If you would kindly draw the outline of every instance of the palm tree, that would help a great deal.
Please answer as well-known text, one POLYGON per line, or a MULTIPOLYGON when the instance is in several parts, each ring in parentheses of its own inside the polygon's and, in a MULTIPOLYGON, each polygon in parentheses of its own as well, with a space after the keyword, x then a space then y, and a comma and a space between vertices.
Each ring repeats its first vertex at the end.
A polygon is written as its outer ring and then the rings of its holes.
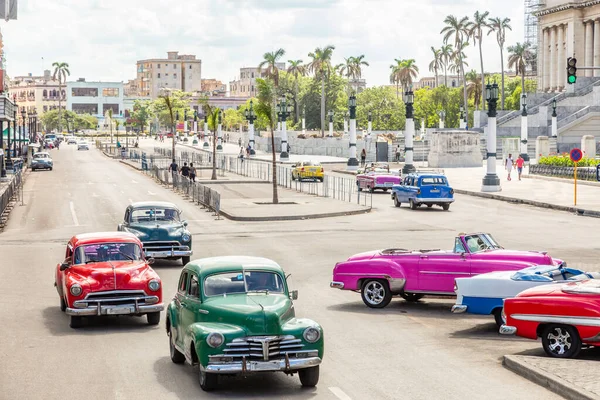
POLYGON ((299 76, 306 76, 306 66, 302 64, 304 62, 301 60, 288 60, 289 65, 287 69, 288 73, 294 76, 295 80, 295 123, 297 123, 299 119, 299 103, 297 99, 298 93, 298 82, 299 76))
MULTIPOLYGON (((481 72, 481 81, 482 89, 481 94, 485 93, 484 84, 485 86, 484 70, 482 50, 483 29, 488 27, 487 20, 489 13, 488 11, 481 13, 476 11, 473 17, 473 21, 468 22, 469 34, 478 45, 479 49, 481 72)), ((485 102, 481 102, 483 103, 482 109, 485 109, 485 102)))
POLYGON ((70 76, 69 64, 65 62, 55 62, 51 65, 54 67, 53 80, 58 80, 59 84, 59 96, 58 119, 58 129, 59 133, 62 133, 61 109, 62 91, 62 86, 66 81, 67 76, 70 76))
POLYGON ((509 53, 508 64, 509 69, 514 67, 515 73, 521 75, 521 90, 522 94, 525 93, 525 76, 526 68, 531 62, 531 45, 529 42, 521 43, 517 42, 517 44, 513 46, 509 46, 507 49, 509 53))
POLYGON ((365 55, 361 55, 357 57, 353 57, 354 65, 354 78, 359 80, 362 76, 362 66, 370 66, 368 62, 364 60, 365 55))
POLYGON ((504 46, 506 37, 506 30, 512 30, 509 18, 500 18, 496 17, 494 18, 490 18, 488 24, 489 28, 488 35, 495 31, 496 35, 497 42, 500 48, 501 68, 501 108, 503 111, 505 102, 504 87, 504 73, 503 50, 504 46))
POLYGON ((483 85, 481 84, 482 80, 475 70, 472 70, 466 74, 466 78, 468 83, 467 86, 467 92, 469 98, 473 97, 475 106, 479 110, 480 101, 482 100, 482 94, 484 93, 483 89, 483 85))
POLYGON ((275 88, 277 88, 279 84, 279 69, 277 66, 279 59, 285 55, 285 49, 280 48, 273 52, 268 52, 263 55, 264 60, 257 66, 260 72, 266 65, 265 73, 268 78, 273 80, 275 88))
POLYGON ((438 70, 443 67, 443 64, 441 55, 441 51, 440 49, 436 49, 432 46, 431 45, 431 50, 433 54, 433 60, 430 62, 429 67, 429 71, 434 73, 435 77, 435 87, 438 87, 438 70))
POLYGON ((444 84, 447 88, 447 73, 452 62, 452 54, 453 50, 451 45, 447 44, 444 44, 440 49, 440 55, 444 68, 444 84))
POLYGON ((257 79, 258 93, 258 103, 256 106, 256 113, 265 117, 268 122, 270 128, 271 134, 272 160, 273 182, 272 180, 273 190, 273 194, 272 203, 278 204, 277 179, 276 157, 275 152, 274 127, 275 123, 274 112, 274 105, 276 98, 276 92, 272 81, 261 79, 257 79))
POLYGON ((468 26, 467 25, 469 21, 466 16, 459 19, 453 15, 449 15, 445 18, 444 22, 447 26, 442 29, 440 33, 444 35, 444 42, 446 45, 451 38, 453 41, 455 50, 454 53, 454 57, 458 66, 463 79, 463 96, 465 113, 468 115, 468 107, 466 86, 464 70, 463 58, 464 52, 463 54, 464 47, 468 44, 466 40, 469 36, 468 26))
POLYGON ((321 80, 321 136, 324 137, 325 115, 325 81, 330 75, 332 71, 331 59, 335 46, 331 45, 328 45, 323 48, 316 48, 314 52, 309 53, 308 56, 312 58, 312 60, 307 66, 309 71, 314 74, 317 79, 321 80))
MULTIPOLYGON (((169 117, 172 136, 172 158, 175 158, 175 134, 174 130, 175 126, 175 106, 174 102, 172 98, 170 89, 162 88, 163 92, 157 97, 162 100, 165 107, 168 112, 169 117)), ((109 111, 111 114, 112 119, 112 111, 110 108, 109 111)))
POLYGON ((401 71, 402 67, 401 66, 402 60, 398 59, 395 59, 395 64, 391 64, 390 67, 391 71, 390 76, 390 83, 395 84, 396 88, 397 98, 399 97, 399 85, 401 81, 401 71))
POLYGON ((415 63, 417 62, 413 59, 401 60, 399 73, 400 77, 400 81, 405 92, 411 87, 414 80, 418 75, 419 69, 415 63))
POLYGON ((346 75, 347 83, 347 94, 349 95, 351 87, 351 76, 354 80, 355 72, 355 64, 354 57, 350 57, 348 58, 344 58, 344 63, 339 64, 334 67, 334 70, 342 76, 346 75))

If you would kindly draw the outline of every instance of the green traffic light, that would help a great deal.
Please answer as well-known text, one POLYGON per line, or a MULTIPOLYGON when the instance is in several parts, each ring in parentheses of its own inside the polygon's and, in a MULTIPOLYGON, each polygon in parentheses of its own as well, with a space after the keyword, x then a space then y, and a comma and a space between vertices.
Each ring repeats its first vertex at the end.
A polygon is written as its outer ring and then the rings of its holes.
POLYGON ((572 84, 576 82, 577 78, 576 76, 572 75, 568 77, 568 83, 572 84))

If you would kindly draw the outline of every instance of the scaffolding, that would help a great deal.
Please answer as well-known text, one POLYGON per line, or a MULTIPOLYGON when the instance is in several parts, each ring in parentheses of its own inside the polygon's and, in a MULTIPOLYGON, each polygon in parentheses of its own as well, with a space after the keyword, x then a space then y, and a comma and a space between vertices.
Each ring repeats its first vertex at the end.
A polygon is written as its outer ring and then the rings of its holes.
POLYGON ((524 0, 524 43, 530 43, 532 56, 529 67, 532 75, 537 75, 537 59, 538 37, 538 19, 533 13, 544 7, 545 0, 524 0))

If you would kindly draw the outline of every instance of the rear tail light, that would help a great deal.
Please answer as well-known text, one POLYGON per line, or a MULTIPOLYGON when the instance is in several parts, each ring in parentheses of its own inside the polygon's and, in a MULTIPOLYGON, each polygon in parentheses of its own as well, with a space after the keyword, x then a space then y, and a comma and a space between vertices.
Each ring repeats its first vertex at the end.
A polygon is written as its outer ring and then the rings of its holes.
POLYGON ((450 191, 450 194, 454 194, 454 190, 452 188, 450 191))
POLYGON ((321 172, 323 173, 324 172, 324 168, 321 168, 321 172))
POLYGON ((417 193, 416 191, 417 195, 421 194, 421 190, 419 189, 417 189, 417 193))
POLYGON ((301 172, 304 172, 304 167, 302 167, 301 170, 301 172))

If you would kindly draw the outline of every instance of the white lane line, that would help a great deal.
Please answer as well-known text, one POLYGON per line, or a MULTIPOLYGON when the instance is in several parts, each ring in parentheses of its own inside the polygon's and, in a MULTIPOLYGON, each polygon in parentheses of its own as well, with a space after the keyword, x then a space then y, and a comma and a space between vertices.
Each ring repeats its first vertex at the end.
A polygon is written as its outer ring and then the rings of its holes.
POLYGON ((148 194, 152 196, 156 195, 156 193, 149 191, 148 190, 148 194))
POLYGON ((134 180, 132 180, 132 183, 137 184, 138 182, 134 180))
POLYGON ((350 400, 352 399, 339 388, 337 387, 330 387, 328 388, 338 399, 343 400, 350 400))
POLYGON ((97 193, 93 192, 95 193, 92 193, 92 197, 96 197, 94 198, 99 197, 100 197, 97 193))
POLYGON ((76 215, 74 205, 74 204, 72 201, 68 204, 70 204, 70 209, 73 221, 75 226, 79 226, 79 222, 76 215))
POLYGON ((129 203, 132 204, 133 204, 133 203, 132 199, 128 199, 129 203))

